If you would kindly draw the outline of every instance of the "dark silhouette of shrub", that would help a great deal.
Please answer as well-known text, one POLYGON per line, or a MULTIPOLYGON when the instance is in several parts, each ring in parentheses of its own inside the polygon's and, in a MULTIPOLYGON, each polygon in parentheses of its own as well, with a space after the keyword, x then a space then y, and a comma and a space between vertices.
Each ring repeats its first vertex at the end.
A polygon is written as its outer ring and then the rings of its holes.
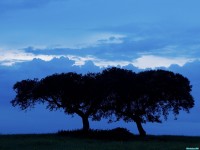
POLYGON ((69 131, 71 130, 65 131, 58 131, 58 135, 62 136, 66 136, 80 138, 87 138, 103 140, 118 140, 123 141, 132 140, 134 137, 134 135, 128 130, 127 129, 118 127, 118 128, 113 129, 109 130, 90 130, 86 132, 83 130, 73 130, 69 131))

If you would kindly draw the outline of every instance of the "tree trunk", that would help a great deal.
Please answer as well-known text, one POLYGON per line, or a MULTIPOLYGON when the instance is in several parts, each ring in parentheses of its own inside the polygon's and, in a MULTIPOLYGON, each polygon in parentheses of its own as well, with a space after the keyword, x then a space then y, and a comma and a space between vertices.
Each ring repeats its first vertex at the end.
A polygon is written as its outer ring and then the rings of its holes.
POLYGON ((139 132, 140 136, 146 136, 146 133, 142 126, 142 125, 141 121, 137 121, 139 120, 135 121, 139 132))
POLYGON ((80 116, 82 119, 83 128, 81 129, 84 131, 88 131, 90 129, 89 120, 88 121, 89 116, 88 115, 83 113, 83 112, 78 109, 76 109, 76 114, 80 116))
POLYGON ((83 131, 88 131, 90 129, 88 117, 83 116, 82 119, 83 127, 83 131))

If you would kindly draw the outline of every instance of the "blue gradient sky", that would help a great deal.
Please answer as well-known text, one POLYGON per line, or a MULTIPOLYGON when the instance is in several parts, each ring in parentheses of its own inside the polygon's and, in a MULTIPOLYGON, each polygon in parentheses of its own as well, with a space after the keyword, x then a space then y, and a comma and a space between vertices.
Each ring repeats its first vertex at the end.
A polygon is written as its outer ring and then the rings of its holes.
POLYGON ((144 0, 139 1, 133 0, 111 0, 107 1, 103 0, 87 0, 83 1, 79 0, 43 0, 39 1, 33 0, 2 0, 0 3, 0 33, 0 52, 2 55, 0 59, 0 64, 8 65, 20 61, 29 61, 35 58, 40 58, 44 60, 49 60, 56 56, 60 58, 60 55, 70 58, 69 55, 77 57, 83 57, 87 60, 92 60, 95 62, 114 61, 119 64, 124 63, 131 63, 139 67, 155 67, 154 64, 145 66, 144 63, 149 64, 152 60, 159 61, 163 58, 166 62, 159 65, 168 66, 171 64, 183 65, 187 62, 198 60, 200 55, 199 51, 200 27, 199 15, 200 11, 198 7, 200 3, 198 0, 194 0, 190 2, 186 0, 179 0, 175 1, 171 0, 165 1, 154 0, 150 1, 144 0))
MULTIPOLYGON (((1 111, 0 116, 0 133, 19 133, 52 132, 62 129, 79 128, 81 124, 78 117, 71 118, 66 117, 62 112, 50 112, 45 110, 45 106, 39 106, 34 110, 26 112, 21 111, 17 108, 12 108, 9 102, 14 96, 12 89, 13 84, 17 81, 28 78, 41 78, 47 75, 58 72, 74 71, 78 72, 99 71, 104 67, 111 66, 116 66, 125 67, 137 71, 142 69, 162 67, 166 69, 181 73, 190 79, 193 86, 193 94, 195 98, 195 106, 192 110, 191 114, 182 113, 179 120, 175 121, 172 119, 160 125, 156 124, 146 124, 147 133, 156 134, 165 134, 200 135, 200 119, 197 114, 200 113, 200 109, 198 100, 200 87, 199 77, 200 57, 200 21, 199 17, 200 11, 199 7, 200 5, 200 0, 166 0, 162 1, 158 0, 84 0, 0 0, 0 88, 2 92, 0 94, 0 107, 1 111)), ((112 127, 117 125, 108 125, 103 121, 95 123, 91 127, 98 128, 104 126, 112 127)), ((132 131, 137 132, 134 124, 125 124, 120 121, 119 126, 124 125, 132 131)))

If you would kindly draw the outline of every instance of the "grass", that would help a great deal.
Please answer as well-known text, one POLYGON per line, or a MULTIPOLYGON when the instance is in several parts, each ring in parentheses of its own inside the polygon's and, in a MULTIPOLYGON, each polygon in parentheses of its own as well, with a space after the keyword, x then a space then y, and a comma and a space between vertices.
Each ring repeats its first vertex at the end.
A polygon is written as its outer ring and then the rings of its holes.
POLYGON ((51 134, 46 134, 24 135, 0 135, 0 150, 184 150, 188 147, 200 147, 200 137, 178 136, 151 136, 143 137, 135 136, 130 138, 126 140, 124 139, 120 140, 119 138, 115 139, 111 138, 103 139, 98 136, 97 140, 94 136, 86 136, 88 137, 79 136, 75 137, 73 131, 66 131, 65 134, 51 134))

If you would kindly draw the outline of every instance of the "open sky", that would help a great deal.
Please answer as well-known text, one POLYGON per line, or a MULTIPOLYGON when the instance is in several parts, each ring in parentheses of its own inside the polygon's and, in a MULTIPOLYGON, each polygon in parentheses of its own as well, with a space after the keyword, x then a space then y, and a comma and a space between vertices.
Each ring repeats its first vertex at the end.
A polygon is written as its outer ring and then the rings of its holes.
MULTIPOLYGON (((41 78, 57 72, 75 71, 81 73, 96 71, 100 71, 103 67, 114 66, 118 66, 127 68, 137 71, 149 68, 154 69, 158 67, 163 67, 168 70, 181 73, 190 79, 193 89, 193 95, 195 99, 195 105, 190 114, 182 113, 177 121, 172 118, 162 124, 148 124, 145 126, 147 133, 158 134, 200 135, 200 118, 198 115, 200 112, 199 94, 200 86, 199 78, 200 78, 200 22, 199 16, 200 12, 199 8, 200 4, 200 0, 162 0, 99 0, 1 0, 0 3, 0 123, 0 133, 30 133, 53 132, 63 129, 77 128, 81 127, 81 123, 78 117, 71 118, 64 115, 63 112, 50 112, 42 106, 38 106, 36 109, 26 112, 21 111, 17 108, 12 108, 10 101, 15 95, 12 87, 15 82, 23 79, 32 78, 41 78)), ((97 128, 105 126, 107 128, 120 125, 124 125, 133 132, 137 132, 136 128, 133 124, 126 124, 122 123, 110 125, 103 121, 92 124, 92 127, 97 128)))

